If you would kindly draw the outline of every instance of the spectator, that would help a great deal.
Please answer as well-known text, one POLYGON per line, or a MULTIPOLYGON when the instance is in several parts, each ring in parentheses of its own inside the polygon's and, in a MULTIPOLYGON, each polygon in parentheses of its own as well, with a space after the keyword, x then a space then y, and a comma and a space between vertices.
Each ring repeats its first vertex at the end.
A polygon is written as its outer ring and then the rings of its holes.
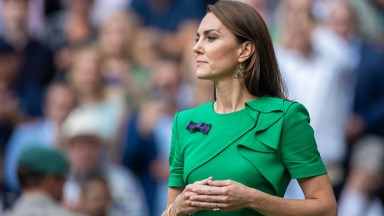
MULTIPOLYGON (((161 215, 166 205, 168 187, 169 167, 168 159, 171 140, 173 118, 175 113, 180 110, 184 110, 191 107, 192 105, 191 97, 189 89, 185 86, 181 75, 180 66, 177 60, 169 58, 163 57, 154 62, 151 74, 152 98, 153 102, 158 104, 158 106, 160 113, 154 120, 153 125, 153 134, 158 156, 150 163, 150 172, 157 184, 155 204, 155 215, 161 215)), ((146 113, 144 109, 142 113, 146 113)))
POLYGON ((383 17, 384 15, 383 11, 384 7, 384 2, 381 0, 369 0, 365 1, 355 0, 347 0, 355 9, 359 17, 360 23, 362 24, 359 30, 363 37, 369 40, 382 45, 384 44, 384 21, 383 17))
MULTIPOLYGON (((353 150, 355 143, 363 143, 367 140, 366 136, 375 135, 384 138, 384 111, 382 108, 384 105, 384 75, 382 72, 384 69, 384 53, 382 49, 361 35, 359 29, 359 18, 353 5, 347 2, 335 3, 331 10, 330 25, 333 31, 340 35, 343 39, 353 51, 353 69, 356 74, 356 82, 354 91, 352 91, 353 101, 353 105, 347 121, 346 134, 348 142, 348 151, 353 150)), ((349 190, 349 182, 355 182, 356 178, 364 176, 364 171, 359 174, 353 172, 349 173, 351 162, 349 156, 345 160, 346 173, 345 178, 345 185, 341 184, 338 188, 337 192, 349 190)), ((384 203, 384 188, 382 184, 378 184, 378 187, 375 192, 370 192, 370 194, 376 193, 381 195, 381 203, 384 203)), ((384 172, 380 172, 382 176, 384 172)))
POLYGON ((383 186, 384 180, 383 176, 384 170, 384 140, 382 137, 374 136, 367 136, 357 141, 353 148, 350 164, 350 173, 344 188, 339 199, 339 216, 380 216, 384 215, 384 206, 379 197, 378 190, 383 186))
POLYGON ((65 176, 69 168, 67 160, 59 151, 52 149, 41 147, 32 147, 27 149, 20 155, 18 169, 18 176, 22 189, 22 194, 11 211, 5 215, 14 216, 31 216, 35 215, 54 216, 69 216, 74 215, 62 208, 59 203, 60 203, 62 196, 62 190, 65 180, 65 176))
POLYGON ((61 83, 54 83, 49 86, 47 92, 44 107, 44 116, 37 120, 19 125, 12 134, 5 153, 5 173, 7 188, 13 193, 17 194, 20 190, 16 175, 18 157, 23 150, 29 147, 38 145, 48 147, 55 147, 59 129, 67 116, 74 107, 75 105, 75 97, 74 93, 70 87, 61 83))
POLYGON ((94 0, 64 0, 64 8, 47 19, 47 21, 43 35, 44 40, 55 53, 55 64, 59 72, 57 77, 61 78, 65 77, 64 73, 68 68, 71 63, 74 50, 78 47, 93 41, 96 37, 97 28, 92 24, 91 16, 94 0))
POLYGON ((111 207, 111 196, 109 186, 107 180, 100 174, 95 173, 91 173, 86 177, 81 184, 81 188, 82 192, 81 198, 80 211, 88 216, 106 216, 111 214, 109 212, 111 207))
MULTIPOLYGON (((384 57, 384 52, 374 44, 365 38, 359 33, 360 25, 359 18, 353 5, 347 2, 339 2, 333 4, 330 10, 329 25, 330 29, 334 33, 350 48, 351 54, 349 60, 349 64, 355 75, 354 85, 349 94, 352 98, 352 104, 346 124, 346 138, 348 143, 347 152, 350 152, 354 142, 363 137, 371 134, 380 136, 384 136, 384 110, 380 108, 384 105, 384 75, 382 72, 384 69, 384 64, 382 60, 384 57)), ((345 162, 344 169, 346 173, 343 177, 348 179, 349 163, 349 153, 344 160, 345 162)), ((335 189, 336 195, 340 194, 344 182, 341 182, 335 189)), ((326 40, 317 44, 320 46, 330 43, 326 40)), ((327 52, 332 52, 337 46, 329 47, 327 52)))
POLYGON ((112 204, 111 215, 116 216, 123 216, 127 215, 134 216, 144 216, 148 215, 146 206, 144 200, 144 196, 141 187, 132 173, 125 168, 117 164, 112 163, 108 160, 105 160, 105 145, 102 133, 104 122, 97 117, 98 113, 91 112, 87 112, 83 110, 77 110, 72 112, 65 122, 63 128, 64 148, 68 156, 71 169, 69 176, 64 188, 64 196, 66 205, 71 209, 79 211, 81 202, 81 183, 86 176, 90 173, 99 172, 106 177, 111 192, 112 204))
POLYGON ((140 92, 144 92, 147 93, 149 89, 149 85, 148 81, 150 76, 150 68, 152 63, 157 57, 159 52, 156 46, 157 42, 156 41, 156 35, 155 33, 142 28, 138 27, 135 32, 131 46, 132 54, 132 68, 135 79, 140 92))
MULTIPOLYGON (((345 43, 336 34, 329 31, 320 29, 316 24, 311 13, 310 6, 306 6, 300 9, 300 3, 304 2, 311 3, 311 1, 291 0, 284 3, 293 5, 298 11, 290 11, 288 6, 284 22, 286 23, 280 52, 278 56, 289 95, 289 99, 296 100, 304 104, 308 110, 311 117, 311 125, 314 129, 317 145, 333 185, 340 184, 343 175, 342 171, 343 160, 346 153, 346 143, 344 134, 347 117, 349 111, 352 98, 350 94, 352 86, 354 75, 351 70, 349 61, 350 51, 345 43), (319 46, 320 42, 323 46, 319 46)), ((296 191, 300 191, 299 187, 296 191)))
POLYGON ((1 11, 3 16, 3 20, 4 30, 0 36, 0 40, 13 46, 19 55, 23 56, 20 63, 20 68, 17 74, 15 82, 15 88, 18 98, 18 102, 21 109, 27 117, 36 117, 41 116, 42 110, 43 92, 54 76, 55 69, 53 65, 53 59, 51 51, 39 41, 32 38, 28 34, 27 23, 29 0, 3 0, 1 11))
POLYGON ((147 98, 139 109, 133 113, 127 124, 127 130, 125 136, 123 163, 134 172, 140 179, 146 193, 147 202, 151 210, 151 215, 160 215, 166 205, 166 196, 168 188, 167 183, 167 179, 169 174, 168 157, 171 133, 171 126, 173 122, 173 116, 176 111, 186 109, 192 105, 192 97, 188 95, 189 91, 185 88, 181 74, 179 62, 171 57, 167 56, 162 56, 153 62, 152 67, 150 81, 150 91, 147 98))
POLYGON ((100 30, 97 44, 101 54, 102 60, 101 67, 103 79, 105 83, 106 97, 111 98, 111 99, 123 104, 128 104, 128 107, 132 109, 135 106, 137 106, 140 100, 138 87, 139 83, 134 72, 133 67, 134 67, 132 57, 132 45, 137 26, 136 17, 123 11, 119 12, 116 12, 110 15, 102 22, 100 30))
POLYGON ((105 84, 102 78, 101 69, 101 61, 99 53, 95 47, 91 46, 86 46, 78 49, 74 56, 74 60, 68 72, 68 80, 70 84, 75 91, 78 101, 78 106, 74 111, 89 113, 87 112, 95 113, 95 118, 104 123, 102 126, 102 133, 107 149, 108 159, 113 160, 117 148, 116 143, 117 134, 122 120, 121 119, 124 114, 125 109, 124 104, 117 102, 106 97, 105 92, 105 84))
POLYGON ((357 26, 358 22, 357 14, 351 4, 345 3, 340 3, 335 5, 332 11, 334 23, 333 28, 337 32, 345 37, 343 37, 353 49, 355 58, 354 70, 356 71, 357 77, 356 87, 354 93, 354 100, 353 109, 349 119, 347 130, 347 139, 352 143, 357 139, 367 134, 374 134, 384 136, 384 110, 380 108, 384 106, 384 73, 381 72, 384 70, 384 62, 382 61, 384 57, 384 51, 370 41, 365 39, 360 35, 358 33, 358 28, 356 27, 349 30, 341 25, 336 25, 339 23, 348 23, 352 26, 357 26))

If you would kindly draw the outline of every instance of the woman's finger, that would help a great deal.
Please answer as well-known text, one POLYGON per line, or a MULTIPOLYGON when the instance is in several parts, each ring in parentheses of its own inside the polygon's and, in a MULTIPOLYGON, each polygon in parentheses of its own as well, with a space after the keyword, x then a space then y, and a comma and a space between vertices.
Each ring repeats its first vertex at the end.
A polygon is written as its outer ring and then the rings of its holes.
POLYGON ((231 185, 233 182, 234 181, 228 180, 218 180, 214 181, 212 180, 208 180, 208 185, 213 186, 219 187, 223 187, 231 185))
POLYGON ((192 184, 204 185, 207 185, 209 181, 213 181, 213 177, 211 177, 213 176, 209 177, 200 181, 197 181, 192 184))
POLYGON ((190 196, 189 199, 190 200, 193 202, 193 201, 204 202, 210 202, 215 203, 224 202, 226 198, 225 196, 215 195, 201 195, 197 194, 190 196))
POLYGON ((202 195, 210 195, 214 196, 221 195, 225 195, 227 192, 227 188, 223 187, 219 187, 208 185, 195 185, 195 186, 190 188, 190 190, 194 193, 202 195))

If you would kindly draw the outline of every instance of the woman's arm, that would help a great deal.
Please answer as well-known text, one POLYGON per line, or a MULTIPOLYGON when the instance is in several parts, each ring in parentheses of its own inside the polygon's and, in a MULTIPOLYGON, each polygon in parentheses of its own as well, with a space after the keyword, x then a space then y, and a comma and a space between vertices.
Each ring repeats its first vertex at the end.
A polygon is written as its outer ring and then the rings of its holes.
POLYGON ((329 179, 327 175, 321 175, 321 176, 299 179, 299 182, 305 195, 305 200, 291 200, 271 195, 252 188, 247 187, 239 183, 230 180, 220 181, 207 181, 210 186, 191 189, 195 194, 190 197, 191 205, 200 209, 211 210, 216 207, 220 208, 220 211, 231 211, 243 208, 251 208, 264 215, 284 215, 288 216, 293 215, 309 215, 314 216, 319 215, 325 215, 330 216, 337 215, 337 205, 329 179))
POLYGON ((169 206, 173 204, 177 196, 181 194, 183 192, 183 188, 168 188, 168 192, 167 207, 165 211, 163 212, 162 216, 170 216, 173 214, 169 215, 168 214, 167 209, 168 211, 169 206))
POLYGON ((208 185, 208 181, 212 181, 214 179, 211 177, 208 178, 200 181, 196 181, 195 183, 187 185, 185 188, 169 188, 168 191, 168 195, 167 208, 165 212, 163 212, 162 216, 184 216, 189 215, 198 211, 202 209, 192 206, 192 200, 191 202, 190 197, 196 195, 193 191, 196 190, 201 187, 209 187, 208 185))
POLYGON ((333 191, 331 184, 327 175, 322 175, 320 176, 312 177, 308 178, 298 179, 298 181, 303 191, 305 196, 305 200, 290 200, 278 197, 272 196, 268 194, 257 191, 253 197, 251 207, 257 211, 265 215, 303 215, 301 216, 310 215, 314 216, 319 215, 325 215, 330 216, 337 215, 337 206, 333 191))

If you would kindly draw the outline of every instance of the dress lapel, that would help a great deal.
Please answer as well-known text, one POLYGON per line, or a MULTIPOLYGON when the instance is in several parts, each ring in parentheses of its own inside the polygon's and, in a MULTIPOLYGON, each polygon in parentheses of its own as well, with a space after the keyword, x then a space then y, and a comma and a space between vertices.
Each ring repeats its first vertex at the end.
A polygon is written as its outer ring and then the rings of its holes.
POLYGON ((254 113, 259 113, 256 127, 240 139, 237 145, 239 153, 251 163, 263 176, 272 186, 275 189, 276 195, 282 195, 284 192, 281 186, 286 180, 283 176, 277 175, 280 173, 284 173, 284 167, 281 163, 280 156, 278 151, 280 142, 280 138, 284 120, 285 110, 293 103, 282 99, 264 97, 259 99, 261 101, 253 101, 249 103, 249 106, 254 113))
POLYGON ((265 151, 269 149, 276 151, 278 147, 282 122, 281 120, 284 114, 284 103, 283 99, 267 97, 261 97, 245 104, 245 108, 249 118, 243 118, 241 122, 237 121, 227 122, 225 124, 217 124, 218 120, 216 115, 201 115, 204 113, 209 113, 212 108, 212 102, 197 110, 193 115, 188 115, 189 119, 182 121, 184 125, 180 125, 180 130, 184 130, 182 137, 183 146, 182 151, 185 156, 185 161, 184 174, 184 180, 188 183, 188 175, 194 170, 210 160, 233 143, 240 143, 244 148, 265 151), (212 125, 210 132, 206 135, 200 132, 192 132, 185 130, 190 121, 201 122, 212 125), (258 145, 257 142, 264 144, 265 145, 258 145))

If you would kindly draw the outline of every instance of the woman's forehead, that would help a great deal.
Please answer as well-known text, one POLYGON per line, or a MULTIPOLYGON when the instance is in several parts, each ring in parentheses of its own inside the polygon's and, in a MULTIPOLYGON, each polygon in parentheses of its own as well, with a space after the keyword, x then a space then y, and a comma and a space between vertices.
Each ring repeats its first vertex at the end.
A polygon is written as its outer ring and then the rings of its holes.
POLYGON ((222 23, 214 14, 210 12, 209 14, 208 12, 202 20, 199 27, 198 32, 201 33, 202 33, 209 30, 215 30, 219 31, 223 29, 223 25, 222 23))

